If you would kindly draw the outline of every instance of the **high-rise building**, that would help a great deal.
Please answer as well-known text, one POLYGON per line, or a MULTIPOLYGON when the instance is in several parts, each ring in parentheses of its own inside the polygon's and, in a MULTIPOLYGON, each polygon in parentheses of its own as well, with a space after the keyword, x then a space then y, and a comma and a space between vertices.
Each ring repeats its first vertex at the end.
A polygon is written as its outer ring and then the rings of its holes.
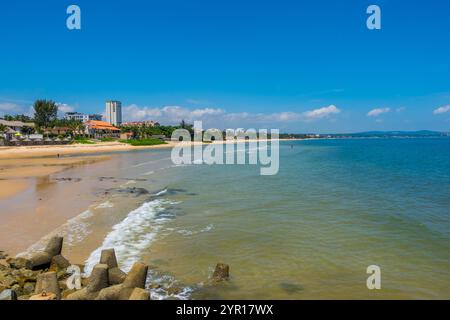
POLYGON ((106 121, 112 125, 115 126, 120 125, 122 122, 122 106, 120 101, 107 101, 106 104, 106 121))

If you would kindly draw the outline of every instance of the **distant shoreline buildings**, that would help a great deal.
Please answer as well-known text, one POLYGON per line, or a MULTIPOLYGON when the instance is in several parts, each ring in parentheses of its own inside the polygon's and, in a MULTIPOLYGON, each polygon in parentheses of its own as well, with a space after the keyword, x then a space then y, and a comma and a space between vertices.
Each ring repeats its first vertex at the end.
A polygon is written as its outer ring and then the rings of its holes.
POLYGON ((122 126, 127 127, 135 127, 133 126, 142 127, 144 126, 149 127, 153 127, 161 125, 159 123, 154 121, 149 120, 147 121, 142 121, 126 122, 122 123, 122 126))
POLYGON ((91 120, 101 121, 102 119, 102 115, 98 114, 86 114, 75 112, 67 112, 65 115, 65 119, 70 120, 80 121, 84 123, 91 120))
POLYGON ((102 115, 96 114, 89 114, 91 115, 75 112, 69 112, 64 115, 67 120, 74 120, 83 122, 85 126, 85 134, 91 137, 98 138, 104 138, 108 137, 113 138, 120 138, 120 129, 116 127, 122 125, 122 105, 120 101, 107 101, 106 104, 105 117, 106 115, 106 123, 103 119, 102 115))

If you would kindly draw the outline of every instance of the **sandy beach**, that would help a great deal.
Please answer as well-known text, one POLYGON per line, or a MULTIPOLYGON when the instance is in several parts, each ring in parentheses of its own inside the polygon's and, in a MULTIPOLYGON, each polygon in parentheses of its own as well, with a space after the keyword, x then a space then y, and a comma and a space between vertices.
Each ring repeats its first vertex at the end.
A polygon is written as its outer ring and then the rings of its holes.
MULTIPOLYGON (((66 145, 44 146, 30 146, 8 147, 0 147, 0 160, 5 159, 14 159, 33 158, 54 156, 61 155, 80 155, 87 154, 104 153, 120 151, 127 151, 151 149, 172 148, 180 142, 172 141, 167 141, 166 144, 147 146, 133 146, 128 144, 117 142, 102 142, 91 145, 92 144, 76 144, 66 145)), ((309 140, 311 139, 279 139, 279 141, 284 141, 309 140)), ((239 140, 229 140, 227 141, 222 141, 222 143, 233 143, 239 140)), ((245 140, 248 142, 263 141, 261 140, 245 140)), ((201 142, 191 142, 191 144, 204 144, 201 142)), ((220 143, 218 141, 214 143, 220 143)))
POLYGON ((94 144, 76 144, 66 145, 44 146, 30 146, 8 147, 0 147, 0 159, 12 159, 33 158, 53 156, 62 155, 76 155, 96 153, 102 153, 120 151, 125 151, 160 148, 169 148, 174 146, 177 143, 170 141, 165 144, 149 146, 132 146, 128 144, 117 142, 102 142, 94 144))
MULTIPOLYGON (((24 191, 28 186, 27 179, 47 176, 77 165, 92 163, 102 160, 108 159, 108 155, 98 155, 103 154, 126 151, 131 151, 152 149, 171 148, 175 146, 179 143, 171 140, 165 144, 148 146, 133 146, 128 144, 117 142, 102 142, 94 144, 80 144, 45 146, 30 146, 8 147, 0 147, 0 199, 13 196, 20 192, 24 191)), ((192 145, 204 144, 202 142, 191 142, 192 145)), ((221 141, 226 144, 237 142, 235 141, 221 141)), ((255 140, 247 140, 247 142, 255 142, 255 140)))

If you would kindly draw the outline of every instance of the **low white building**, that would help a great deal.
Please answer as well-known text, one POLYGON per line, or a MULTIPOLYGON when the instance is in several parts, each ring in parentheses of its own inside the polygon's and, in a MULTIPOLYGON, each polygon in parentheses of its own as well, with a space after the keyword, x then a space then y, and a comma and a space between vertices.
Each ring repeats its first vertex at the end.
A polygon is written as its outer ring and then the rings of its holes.
POLYGON ((92 120, 101 121, 102 119, 102 115, 96 114, 86 114, 75 112, 67 112, 65 115, 65 119, 70 120, 80 121, 84 123, 89 121, 92 120))

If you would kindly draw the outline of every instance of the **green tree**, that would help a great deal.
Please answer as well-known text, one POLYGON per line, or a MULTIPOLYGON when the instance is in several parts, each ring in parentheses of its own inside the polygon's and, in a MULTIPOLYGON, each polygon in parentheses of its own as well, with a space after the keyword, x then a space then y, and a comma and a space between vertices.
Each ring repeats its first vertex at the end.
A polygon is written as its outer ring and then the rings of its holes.
POLYGON ((21 114, 19 114, 14 116, 10 115, 4 115, 4 120, 9 121, 15 121, 28 122, 32 122, 32 119, 28 116, 21 114))
POLYGON ((34 107, 33 105, 35 111, 34 118, 35 123, 40 127, 42 127, 47 128, 51 123, 57 119, 57 114, 58 108, 55 102, 54 102, 50 100, 38 100, 34 103, 34 107))

